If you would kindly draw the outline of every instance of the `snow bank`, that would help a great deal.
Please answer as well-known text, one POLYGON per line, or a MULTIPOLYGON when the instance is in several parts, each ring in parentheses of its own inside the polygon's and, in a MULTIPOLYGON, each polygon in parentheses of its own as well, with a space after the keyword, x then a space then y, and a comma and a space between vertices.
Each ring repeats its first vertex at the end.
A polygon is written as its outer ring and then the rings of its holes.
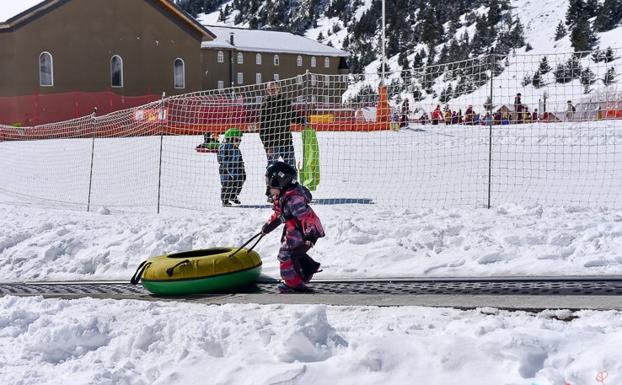
MULTIPOLYGON (((324 206, 316 204, 315 208, 325 225, 327 236, 318 242, 310 254, 322 263, 324 270, 317 278, 346 277, 528 275, 622 274, 622 210, 606 210, 534 206, 527 207, 506 205, 495 209, 405 210, 363 205, 324 206)), ((238 208, 214 209, 209 215, 181 212, 174 214, 150 215, 121 214, 113 211, 105 214, 0 205, 0 281, 75 279, 128 279, 141 261, 151 256, 215 246, 236 246, 255 233, 269 216, 270 209, 246 209, 238 208)), ((257 249, 264 261, 264 273, 278 278, 277 252, 279 245, 280 229, 262 240, 257 249)))
POLYGON ((490 309, 467 311, 410 307, 401 308, 237 305, 212 306, 174 303, 82 299, 73 301, 32 298, 2 297, 0 304, 0 382, 6 384, 54 384, 70 382, 74 384, 189 384, 199 383, 222 384, 406 384, 410 383, 445 384, 595 384, 595 375, 607 371, 607 384, 622 382, 622 314, 618 312, 581 312, 573 314, 563 311, 534 314, 500 312, 490 309))

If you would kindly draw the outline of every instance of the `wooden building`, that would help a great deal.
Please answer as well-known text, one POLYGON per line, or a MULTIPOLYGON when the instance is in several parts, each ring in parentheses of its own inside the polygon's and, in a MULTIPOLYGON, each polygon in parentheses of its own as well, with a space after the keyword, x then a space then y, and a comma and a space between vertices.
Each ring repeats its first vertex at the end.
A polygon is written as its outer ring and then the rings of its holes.
POLYGON ((282 32, 253 31, 230 28, 204 26, 168 0, 18 0, 12 11, 0 12, 0 124, 16 124, 27 125, 67 119, 87 114, 97 106, 100 114, 145 103, 159 98, 163 92, 172 95, 221 87, 245 85, 298 75, 307 71, 330 74, 347 73, 346 53, 305 38, 282 32))

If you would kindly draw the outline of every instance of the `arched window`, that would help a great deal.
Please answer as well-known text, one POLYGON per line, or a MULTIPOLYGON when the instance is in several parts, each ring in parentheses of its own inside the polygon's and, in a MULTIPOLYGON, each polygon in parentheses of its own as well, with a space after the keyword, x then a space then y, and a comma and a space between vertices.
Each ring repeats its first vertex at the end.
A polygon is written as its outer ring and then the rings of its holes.
POLYGON ((280 62, 279 60, 279 56, 278 55, 274 55, 273 62, 275 66, 278 66, 280 62))
POLYGON ((314 56, 312 57, 311 58, 311 67, 316 67, 316 57, 314 56))
POLYGON ((217 56, 217 62, 220 63, 224 63, 224 52, 222 51, 218 51, 217 56))
POLYGON ((325 68, 329 68, 330 66, 330 61, 329 57, 325 57, 324 62, 324 66, 325 68))
POLYGON ((303 59, 301 55, 298 55, 297 58, 297 66, 299 67, 303 66, 303 59))
POLYGON ((52 55, 48 52, 42 52, 39 57, 39 68, 40 86, 53 86, 54 81, 53 80, 53 59, 52 55))
POLYGON ((123 62, 122 58, 118 55, 114 55, 111 59, 110 65, 111 77, 111 87, 123 87, 124 82, 123 73, 123 62))
POLYGON ((174 62, 174 88, 177 89, 181 89, 185 88, 185 64, 182 58, 176 58, 174 62))
POLYGON ((237 64, 243 64, 243 55, 240 51, 237 55, 237 64))
POLYGON ((260 53, 257 53, 256 56, 256 65, 261 65, 262 63, 262 57, 260 53))

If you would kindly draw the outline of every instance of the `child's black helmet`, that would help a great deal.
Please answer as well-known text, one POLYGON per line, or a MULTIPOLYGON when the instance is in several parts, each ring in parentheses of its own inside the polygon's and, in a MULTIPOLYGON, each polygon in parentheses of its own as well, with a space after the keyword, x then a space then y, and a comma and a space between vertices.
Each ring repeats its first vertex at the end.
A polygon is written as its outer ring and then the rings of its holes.
POLYGON ((284 189, 295 183, 297 176, 297 172, 295 168, 286 163, 278 161, 268 166, 265 174, 266 180, 266 184, 269 188, 273 188, 284 189))

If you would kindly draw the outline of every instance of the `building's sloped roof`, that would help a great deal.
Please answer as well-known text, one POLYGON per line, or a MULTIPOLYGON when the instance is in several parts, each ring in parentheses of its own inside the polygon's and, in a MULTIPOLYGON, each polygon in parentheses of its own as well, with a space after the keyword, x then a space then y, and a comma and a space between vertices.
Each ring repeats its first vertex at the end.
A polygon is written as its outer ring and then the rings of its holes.
POLYGON ((0 23, 6 22, 8 20, 20 14, 41 3, 47 0, 4 0, 0 2, 0 23))
POLYGON ((350 55, 346 52, 320 43, 305 37, 286 32, 255 30, 220 26, 204 25, 207 29, 216 35, 216 39, 212 41, 202 43, 202 48, 213 48, 234 49, 240 51, 287 53, 325 56, 346 57, 350 55), (234 33, 234 47, 229 43, 230 39, 230 33, 234 33))
MULTIPOLYGON (((61 2, 61 0, 0 0, 0 28, 6 29, 12 25, 10 24, 26 22, 34 15, 47 8, 61 2)), ((203 35, 212 38, 216 37, 196 20, 175 4, 167 0, 158 0, 168 11, 187 23, 193 28, 203 35)))

